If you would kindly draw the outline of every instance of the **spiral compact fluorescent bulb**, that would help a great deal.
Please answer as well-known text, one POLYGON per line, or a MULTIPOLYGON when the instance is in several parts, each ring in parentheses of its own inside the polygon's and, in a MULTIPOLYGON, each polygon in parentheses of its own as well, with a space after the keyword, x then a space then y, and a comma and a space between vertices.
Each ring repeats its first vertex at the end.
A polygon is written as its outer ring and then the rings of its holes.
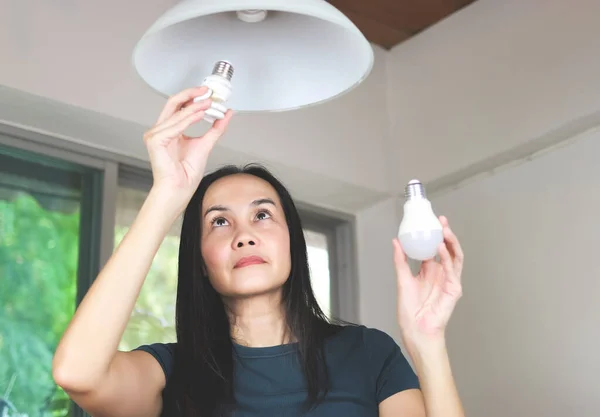
POLYGON ((234 70, 231 64, 226 61, 219 61, 215 63, 212 74, 205 78, 201 85, 208 87, 207 93, 202 96, 195 98, 194 102, 210 98, 212 99, 211 107, 205 111, 204 120, 212 124, 219 119, 223 119, 228 109, 223 104, 231 97, 232 91, 232 86, 231 81, 234 70))
POLYGON ((407 256, 415 260, 421 261, 433 258, 437 255, 437 249, 439 245, 443 240, 443 232, 441 223, 433 211, 430 201, 426 198, 425 189, 422 183, 418 180, 412 180, 406 185, 405 192, 404 215, 399 227, 398 236, 402 247, 407 256))

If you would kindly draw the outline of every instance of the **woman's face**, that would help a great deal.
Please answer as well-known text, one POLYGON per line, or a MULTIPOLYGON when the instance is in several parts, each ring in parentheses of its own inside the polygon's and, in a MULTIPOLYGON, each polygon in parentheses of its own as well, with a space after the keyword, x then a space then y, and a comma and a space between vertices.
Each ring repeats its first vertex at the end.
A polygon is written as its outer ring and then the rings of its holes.
POLYGON ((219 179, 210 186, 205 194, 202 206, 202 255, 207 268, 210 281, 217 292, 226 297, 245 297, 278 291, 289 277, 291 267, 290 244, 289 232, 281 203, 275 189, 267 182, 249 174, 236 174, 219 179))

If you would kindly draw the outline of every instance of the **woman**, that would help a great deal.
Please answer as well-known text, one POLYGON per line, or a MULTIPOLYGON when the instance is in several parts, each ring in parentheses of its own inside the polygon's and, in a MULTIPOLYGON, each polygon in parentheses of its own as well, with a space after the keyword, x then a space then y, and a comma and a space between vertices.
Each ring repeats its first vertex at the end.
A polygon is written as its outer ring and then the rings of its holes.
POLYGON ((445 241, 440 247, 441 265, 432 260, 424 263, 418 278, 412 276, 398 240, 393 241, 398 287, 397 319, 408 351, 415 365, 416 376, 393 339, 381 331, 360 326, 329 323, 315 300, 310 284, 306 248, 298 213, 286 189, 264 169, 253 166, 242 169, 228 167, 203 177, 209 152, 225 131, 232 116, 230 111, 201 138, 188 138, 183 131, 202 118, 211 100, 193 103, 192 99, 205 93, 204 87, 182 91, 168 100, 155 126, 144 135, 153 171, 154 184, 133 225, 84 298, 58 346, 53 363, 53 377, 74 401, 94 417, 203 416, 313 416, 451 417, 464 416, 450 370, 444 339, 444 329, 461 291, 462 251, 446 220, 442 218, 445 241), (185 209, 180 246, 177 303, 177 343, 143 346, 131 352, 118 352, 117 348, 150 265, 170 226, 185 209))

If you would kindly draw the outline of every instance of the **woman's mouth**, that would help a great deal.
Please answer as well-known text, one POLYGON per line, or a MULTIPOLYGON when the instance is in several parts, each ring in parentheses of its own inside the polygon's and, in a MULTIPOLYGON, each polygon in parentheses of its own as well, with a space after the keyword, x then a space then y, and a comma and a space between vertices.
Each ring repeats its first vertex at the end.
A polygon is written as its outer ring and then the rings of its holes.
POLYGON ((249 257, 244 257, 239 260, 238 261, 235 265, 234 268, 240 268, 252 265, 261 264, 265 263, 264 259, 260 257, 256 256, 247 256, 249 257))

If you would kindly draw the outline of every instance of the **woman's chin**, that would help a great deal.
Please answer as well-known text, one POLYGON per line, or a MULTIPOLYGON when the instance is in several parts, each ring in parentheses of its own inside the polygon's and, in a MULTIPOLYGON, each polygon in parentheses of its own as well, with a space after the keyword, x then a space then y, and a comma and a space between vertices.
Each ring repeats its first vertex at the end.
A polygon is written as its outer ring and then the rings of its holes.
POLYGON ((231 283, 232 285, 227 290, 228 296, 236 298, 245 298, 278 293, 281 289, 283 282, 265 279, 264 275, 255 276, 249 275, 242 277, 237 277, 231 283))

